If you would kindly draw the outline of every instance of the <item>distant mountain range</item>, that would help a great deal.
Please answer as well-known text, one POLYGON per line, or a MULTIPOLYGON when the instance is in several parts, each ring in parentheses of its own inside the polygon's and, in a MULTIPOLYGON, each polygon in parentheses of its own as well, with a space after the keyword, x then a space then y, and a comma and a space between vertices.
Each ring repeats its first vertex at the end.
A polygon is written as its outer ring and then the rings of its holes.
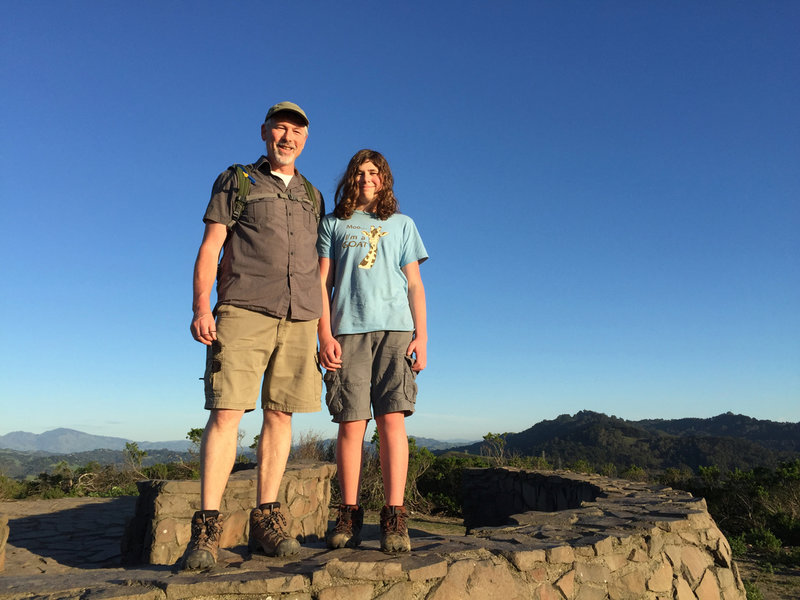
MULTIPOLYGON (((114 437, 93 435, 66 428, 59 428, 39 434, 17 431, 0 436, 0 448, 26 452, 73 453, 104 449, 111 450, 124 450, 126 444, 134 440, 114 437)), ((139 448, 143 450, 163 449, 181 452, 185 452, 191 447, 191 443, 186 440, 159 442, 136 442, 139 448)))
POLYGON ((446 450, 455 447, 475 443, 474 440, 460 439, 442 441, 430 438, 414 436, 415 435, 409 435, 409 437, 413 437, 417 447, 423 447, 433 452, 436 451, 446 450))
MULTIPOLYGON (((60 463, 65 463, 73 469, 95 463, 102 465, 122 465, 126 462, 123 450, 99 449, 81 452, 56 454, 36 451, 21 451, 6 449, 0 449, 0 475, 18 479, 22 479, 44 473, 52 473, 54 468, 60 463)), ((188 452, 179 452, 163 449, 147 450, 147 455, 142 462, 145 467, 158 463, 165 463, 184 461, 188 461, 191 457, 188 452)))
MULTIPOLYGON (((504 433, 506 455, 542 456, 555 467, 567 466, 581 460, 587 461, 597 469, 610 464, 621 470, 633 465, 654 471, 672 467, 696 470, 700 466, 714 465, 725 470, 773 467, 779 462, 800 457, 800 423, 781 423, 728 413, 707 419, 691 418, 668 420, 655 419, 631 421, 590 411, 581 411, 573 416, 565 414, 551 420, 542 421, 520 433, 504 433)), ((46 471, 61 460, 74 465, 84 465, 93 460, 101 464, 120 464, 124 462, 123 450, 128 439, 92 435, 69 429, 56 429, 39 435, 23 432, 13 432, 0 437, 0 473, 12 477, 22 477, 46 471)), ((166 442, 137 442, 138 448, 148 452, 145 464, 178 460, 191 447, 188 440, 166 442)), ((424 447, 438 454, 453 452, 479 454, 483 452, 484 442, 462 443, 413 436, 418 447, 424 447)))
MULTIPOLYGON (((562 415, 553 420, 543 421, 522 432, 504 434, 506 453, 524 456, 543 456, 554 466, 567 465, 583 459, 597 468, 608 463, 622 469, 633 465, 652 470, 687 467, 695 470, 700 466, 715 465, 721 469, 749 469, 762 466, 773 467, 780 461, 800 457, 800 423, 781 423, 728 413, 705 419, 696 418, 631 421, 590 411, 582 411, 572 416, 562 415)), ((484 442, 451 448, 450 452, 481 453, 484 442)))
MULTIPOLYGON (((0 449, 14 450, 20 452, 38 452, 60 454, 70 454, 100 450, 124 450, 126 445, 134 440, 115 437, 93 435, 67 428, 59 428, 39 434, 20 431, 13 432, 0 436, 0 449)), ((156 450, 160 449, 178 452, 187 452, 191 446, 191 442, 186 440, 159 442, 136 442, 140 450, 156 450)), ((414 436, 418 446, 427 448, 432 451, 446 449, 454 446, 472 443, 471 440, 461 439, 442 441, 434 439, 414 436)))
MULTIPOLYGON (((114 437, 93 435, 67 428, 59 428, 39 434, 19 431, 0 436, 0 475, 16 478, 22 478, 50 471, 57 463, 64 462, 74 467, 96 462, 102 465, 121 465, 125 463, 124 448, 132 440, 114 437)), ((136 442, 139 449, 148 451, 142 463, 146 465, 192 459, 188 453, 191 443, 187 440, 160 442, 136 442)), ((439 441, 434 439, 418 437, 416 441, 418 447, 425 447, 432 451, 443 450, 459 444, 469 443, 468 440, 439 441)), ((253 452, 243 447, 243 453, 249 456, 253 452)))

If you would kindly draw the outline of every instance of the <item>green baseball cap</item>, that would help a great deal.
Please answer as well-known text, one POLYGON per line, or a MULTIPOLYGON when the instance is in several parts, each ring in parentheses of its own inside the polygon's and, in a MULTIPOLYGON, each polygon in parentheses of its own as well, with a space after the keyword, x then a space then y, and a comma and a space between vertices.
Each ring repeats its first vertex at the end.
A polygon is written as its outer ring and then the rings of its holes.
POLYGON ((297 104, 287 101, 280 102, 271 107, 266 114, 265 121, 277 113, 286 111, 294 113, 299 116, 306 126, 308 126, 309 122, 308 118, 302 108, 300 108, 297 104))

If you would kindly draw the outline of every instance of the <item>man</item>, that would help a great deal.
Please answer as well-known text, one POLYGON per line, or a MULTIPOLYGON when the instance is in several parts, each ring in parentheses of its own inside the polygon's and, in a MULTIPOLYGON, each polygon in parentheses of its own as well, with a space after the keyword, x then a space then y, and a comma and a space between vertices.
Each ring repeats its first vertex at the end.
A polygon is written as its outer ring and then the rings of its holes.
POLYGON ((194 268, 192 336, 208 347, 205 377, 206 409, 211 410, 201 444, 201 509, 192 517, 192 536, 183 565, 188 569, 209 568, 216 563, 223 518, 218 509, 235 459, 239 423, 244 413, 254 409, 261 386, 262 427, 258 446, 257 507, 250 514, 250 547, 278 557, 298 553, 300 544, 285 532, 286 521, 276 500, 291 446, 291 418, 293 413, 320 411, 321 374, 316 357, 316 329, 322 308, 316 244, 318 216, 325 213, 322 195, 295 170, 295 161, 305 147, 309 122, 304 111, 294 103, 282 102, 270 107, 260 133, 266 144, 266 156, 241 169, 251 183, 245 202, 236 202, 242 174, 232 167, 218 176, 204 217, 205 231, 194 268), (213 314, 210 305, 211 290, 218 275, 217 303, 213 314))

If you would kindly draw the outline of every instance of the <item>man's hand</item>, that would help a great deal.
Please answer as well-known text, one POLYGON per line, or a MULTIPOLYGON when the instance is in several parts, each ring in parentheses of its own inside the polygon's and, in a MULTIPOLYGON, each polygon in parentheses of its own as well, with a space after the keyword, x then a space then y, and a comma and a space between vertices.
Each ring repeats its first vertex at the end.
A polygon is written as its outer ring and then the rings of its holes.
POLYGON ((211 312, 205 312, 201 313, 195 313, 190 327, 190 331, 194 339, 206 345, 211 345, 213 341, 217 340, 216 325, 214 318, 211 312))
POLYGON ((342 358, 341 360, 342 351, 340 343, 333 337, 323 342, 320 342, 319 360, 321 366, 328 370, 335 370, 340 368, 342 364, 342 358))

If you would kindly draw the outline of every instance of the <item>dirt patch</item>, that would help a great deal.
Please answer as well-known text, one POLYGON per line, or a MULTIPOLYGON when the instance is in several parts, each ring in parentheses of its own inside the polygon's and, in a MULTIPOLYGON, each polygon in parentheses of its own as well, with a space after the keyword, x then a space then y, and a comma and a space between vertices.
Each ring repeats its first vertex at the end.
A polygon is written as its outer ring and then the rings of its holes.
POLYGON ((763 600, 797 600, 800 596, 800 569, 783 567, 779 565, 769 567, 756 553, 749 553, 744 556, 735 558, 743 581, 755 585, 761 593, 763 600))

